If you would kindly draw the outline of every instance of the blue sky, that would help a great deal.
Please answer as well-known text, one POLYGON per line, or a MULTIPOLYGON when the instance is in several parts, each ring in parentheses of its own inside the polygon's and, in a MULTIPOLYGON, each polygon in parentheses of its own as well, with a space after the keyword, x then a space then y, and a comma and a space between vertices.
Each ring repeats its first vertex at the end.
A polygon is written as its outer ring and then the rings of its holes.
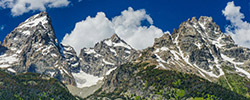
MULTIPOLYGON (((80 21, 85 20, 87 16, 95 17, 97 14, 97 12, 104 12, 107 17, 110 21, 113 17, 121 15, 121 12, 128 9, 128 7, 132 7, 134 10, 145 9, 146 13, 153 19, 153 25, 164 31, 162 32, 168 31, 172 32, 173 29, 178 27, 181 22, 185 21, 189 18, 195 17, 199 18, 199 16, 211 16, 216 23, 220 26, 222 31, 225 32, 225 27, 230 24, 230 21, 226 20, 226 18, 221 11, 226 7, 228 2, 233 0, 81 0, 79 3, 79 0, 68 0, 69 4, 58 7, 48 7, 45 9, 41 9, 47 11, 51 17, 53 26, 57 37, 61 42, 66 33, 70 33, 74 28, 76 23, 80 21)), ((4 37, 14 29, 19 24, 29 17, 40 12, 40 10, 30 11, 17 15, 13 15, 12 8, 10 7, 2 7, 2 9, 0 5, 0 13, 1 11, 0 20, 0 40, 3 41, 4 37)), ((240 12, 244 14, 245 18, 242 20, 250 22, 250 0, 235 0, 234 4, 241 7, 240 12)))

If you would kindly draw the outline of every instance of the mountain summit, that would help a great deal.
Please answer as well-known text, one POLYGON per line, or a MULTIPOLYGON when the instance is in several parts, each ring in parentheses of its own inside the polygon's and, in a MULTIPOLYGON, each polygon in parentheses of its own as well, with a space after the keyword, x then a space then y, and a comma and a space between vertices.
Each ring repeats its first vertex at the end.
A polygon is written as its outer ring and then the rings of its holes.
POLYGON ((85 71, 90 73, 94 75, 101 76, 108 74, 108 70, 112 69, 119 65, 123 64, 136 58, 136 55, 138 55, 138 52, 129 45, 116 34, 115 34, 110 37, 112 38, 105 39, 102 41, 95 44, 94 48, 83 48, 81 51, 80 56, 79 56, 83 65, 82 69, 86 70, 85 71))
POLYGON ((51 41, 52 42, 58 44, 56 37, 54 33, 53 27, 52 27, 50 18, 46 12, 42 12, 39 14, 37 14, 31 17, 24 22, 22 23, 9 34, 8 34, 4 40, 3 45, 15 51, 21 52, 21 47, 31 41, 47 43, 51 41), (40 41, 37 39, 34 40, 30 39, 32 37, 39 37, 41 38, 40 41))
POLYGON ((150 59, 156 59, 159 65, 159 68, 177 70, 188 73, 194 73, 209 80, 215 80, 221 76, 225 74, 223 66, 230 66, 234 68, 236 73, 243 74, 249 78, 250 73, 245 73, 248 69, 243 65, 248 63, 250 53, 248 48, 241 47, 237 46, 229 35, 223 34, 220 30, 219 26, 213 22, 211 17, 201 16, 197 22, 197 18, 191 18, 193 19, 182 23, 177 30, 176 30, 170 35, 166 34, 162 37, 155 39, 154 47, 152 47, 150 55, 155 57, 150 59), (236 55, 241 55, 241 58, 240 58, 236 55), (240 50, 241 52, 237 52, 240 50))
POLYGON ((11 72, 33 72, 50 75, 49 76, 57 78, 68 84, 74 84, 74 79, 71 77, 73 77, 70 72, 69 66, 60 52, 60 48, 52 26, 50 18, 46 12, 42 12, 40 13, 35 15, 29 18, 25 21, 22 23, 9 34, 7 35, 5 39, 4 38, 3 46, 7 47, 12 53, 8 54, 11 55, 17 55, 14 59, 18 59, 16 64, 12 65, 13 70, 15 70, 11 72))
MULTIPOLYGON (((123 40, 116 34, 114 34, 109 38, 95 44, 96 45, 92 48, 83 48, 80 53, 79 58, 80 67, 80 71, 79 73, 75 73, 73 74, 77 80, 78 86, 82 87, 85 86, 86 82, 85 83, 81 83, 83 82, 79 80, 84 80, 88 82, 89 81, 93 80, 93 77, 92 79, 86 78, 79 76, 80 75, 87 74, 94 75, 96 80, 92 85, 97 83, 98 80, 102 80, 104 76, 108 75, 114 70, 119 66, 125 63, 135 60, 139 54, 139 52, 134 49, 123 40)), ((73 71, 76 72, 78 71, 73 71)), ((89 86, 91 85, 86 85, 89 86)))

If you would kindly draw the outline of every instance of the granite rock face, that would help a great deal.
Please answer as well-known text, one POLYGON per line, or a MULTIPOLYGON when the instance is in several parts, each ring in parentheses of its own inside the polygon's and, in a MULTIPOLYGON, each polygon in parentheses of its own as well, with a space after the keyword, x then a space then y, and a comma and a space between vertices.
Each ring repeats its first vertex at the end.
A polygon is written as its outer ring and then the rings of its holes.
POLYGON ((58 78, 59 79, 63 82, 67 84, 75 84, 74 79, 71 73, 70 66, 60 52, 61 49, 54 32, 51 22, 50 18, 46 12, 42 12, 39 14, 37 14, 31 17, 24 22, 22 23, 9 34, 8 34, 4 40, 3 45, 5 47, 10 51, 13 52, 6 55, 9 55, 16 56, 12 58, 17 62, 11 65, 10 65, 12 69, 12 72, 33 72, 37 73, 46 74, 52 77, 58 78))
POLYGON ((243 75, 250 78, 249 73, 250 69, 246 67, 250 64, 249 63, 248 59, 250 59, 250 49, 238 46, 232 39, 229 35, 222 33, 218 25, 213 21, 211 17, 201 16, 198 21, 194 16, 191 21, 190 19, 182 23, 177 30, 174 30, 172 34, 165 34, 161 37, 156 39, 155 40, 154 46, 143 51, 147 52, 145 60, 149 60, 154 61, 158 64, 158 68, 165 69, 180 70, 178 71, 189 73, 194 73, 200 76, 212 81, 224 75, 223 67, 227 66, 235 69, 235 72, 243 75))
POLYGON ((60 51, 67 62, 71 71, 73 71, 78 72, 80 67, 80 62, 79 58, 76 53, 73 47, 69 46, 70 45, 61 44, 60 47, 61 47, 61 51, 60 51))
POLYGON ((83 71, 93 75, 101 77, 106 75, 110 73, 110 69, 111 70, 123 64, 134 60, 139 56, 139 52, 134 49, 123 40, 116 34, 115 33, 112 37, 104 40, 95 44, 94 48, 83 48, 79 56, 81 64, 81 68, 83 71))
POLYGON ((61 52, 64 57, 69 65, 70 65, 69 68, 71 71, 76 83, 76 86, 80 88, 86 87, 90 87, 94 85, 97 85, 104 77, 108 75, 119 66, 125 63, 133 61, 139 56, 139 51, 138 51, 134 49, 117 35, 116 33, 109 38, 99 42, 95 44, 95 46, 91 48, 85 48, 81 49, 81 51, 79 55, 77 55, 73 48, 71 46, 64 44, 61 45, 62 48, 61 52))

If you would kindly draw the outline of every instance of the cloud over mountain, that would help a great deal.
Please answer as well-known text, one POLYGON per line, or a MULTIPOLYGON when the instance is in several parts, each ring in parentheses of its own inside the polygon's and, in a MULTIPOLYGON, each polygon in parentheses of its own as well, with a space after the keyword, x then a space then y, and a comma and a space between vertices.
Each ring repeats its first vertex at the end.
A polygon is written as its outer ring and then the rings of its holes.
POLYGON ((121 11, 121 15, 115 17, 111 20, 109 20, 103 12, 98 12, 96 16, 94 17, 87 17, 86 20, 76 23, 75 27, 71 33, 70 34, 66 34, 62 42, 64 44, 72 45, 78 54, 82 48, 85 47, 91 47, 96 43, 99 41, 110 37, 115 33, 117 34, 129 44, 133 47, 137 49, 143 49, 149 46, 153 45, 154 39, 155 38, 162 36, 162 34, 164 34, 162 30, 153 25, 153 21, 151 17, 148 15, 144 9, 136 10, 132 9, 134 8, 129 7, 128 10, 121 11), (141 21, 148 23, 149 25, 147 26, 143 25, 141 21))

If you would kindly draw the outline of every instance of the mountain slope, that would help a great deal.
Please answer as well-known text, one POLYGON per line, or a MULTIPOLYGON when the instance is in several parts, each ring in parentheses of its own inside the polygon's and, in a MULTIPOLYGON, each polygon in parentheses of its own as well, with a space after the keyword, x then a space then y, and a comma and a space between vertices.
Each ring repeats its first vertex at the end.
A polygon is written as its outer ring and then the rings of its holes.
POLYGON ((146 99, 156 100, 161 99, 161 100, 178 99, 207 99, 211 100, 215 99, 220 100, 244 100, 248 99, 216 84, 208 81, 197 76, 192 74, 184 74, 176 71, 156 69, 156 65, 152 65, 148 63, 135 63, 133 64, 129 63, 123 65, 119 67, 106 78, 104 84, 101 89, 98 90, 92 95, 85 99, 94 100, 99 99, 112 100, 120 98, 121 99, 133 99, 137 100, 146 99))

